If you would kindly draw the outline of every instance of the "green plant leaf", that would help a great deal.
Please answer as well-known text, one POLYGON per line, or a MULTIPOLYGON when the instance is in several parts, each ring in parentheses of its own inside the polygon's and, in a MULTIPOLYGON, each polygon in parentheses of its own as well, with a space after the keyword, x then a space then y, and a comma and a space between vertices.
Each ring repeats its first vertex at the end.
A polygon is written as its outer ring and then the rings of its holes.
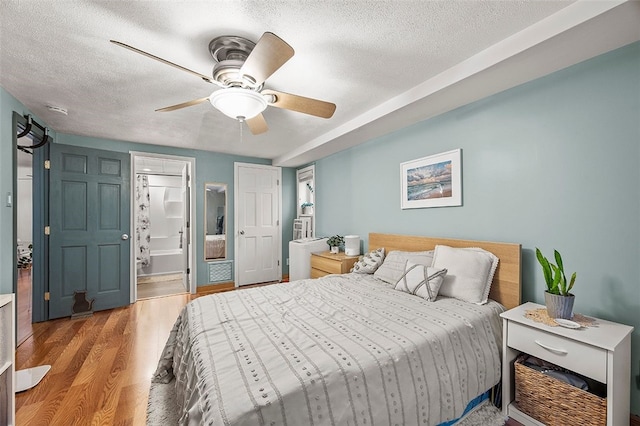
POLYGON ((563 262, 560 253, 556 250, 554 250, 554 256, 559 269, 562 275, 562 280, 560 284, 561 292, 561 294, 566 295, 567 291, 566 287, 567 285, 567 281, 566 276, 564 271, 563 262))
POLYGON ((344 240, 342 236, 338 235, 334 235, 327 240, 327 244, 330 246, 339 246, 344 243, 344 240))
POLYGON ((556 250, 554 250, 554 255, 556 263, 558 267, 561 271, 565 271, 564 270, 562 259, 560 253, 556 250))
POLYGON ((552 276, 550 264, 546 258, 542 254, 540 250, 536 247, 536 256, 538 260, 542 267, 543 273, 548 290, 551 290, 552 286, 552 276))
POLYGON ((578 273, 574 272, 571 277, 569 286, 567 292, 568 293, 570 292, 574 285, 575 284, 576 276, 576 274, 578 273))
POLYGON ((558 281, 558 291, 560 295, 566 295, 566 281, 563 276, 563 274, 560 268, 556 267, 554 281, 558 281))
POLYGON ((552 284, 552 287, 554 291, 553 293, 556 294, 564 294, 564 290, 562 282, 562 273, 560 269, 555 265, 551 264, 552 269, 553 268, 554 272, 554 276, 552 284))

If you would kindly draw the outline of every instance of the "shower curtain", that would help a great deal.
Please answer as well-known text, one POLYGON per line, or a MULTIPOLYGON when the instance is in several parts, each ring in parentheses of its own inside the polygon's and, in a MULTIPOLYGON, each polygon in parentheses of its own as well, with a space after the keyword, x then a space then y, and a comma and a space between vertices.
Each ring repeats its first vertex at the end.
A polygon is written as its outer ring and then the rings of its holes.
POLYGON ((149 214, 150 202, 148 176, 141 174, 137 174, 136 179, 136 228, 137 260, 140 261, 140 266, 145 267, 149 266, 150 262, 150 221, 149 214))

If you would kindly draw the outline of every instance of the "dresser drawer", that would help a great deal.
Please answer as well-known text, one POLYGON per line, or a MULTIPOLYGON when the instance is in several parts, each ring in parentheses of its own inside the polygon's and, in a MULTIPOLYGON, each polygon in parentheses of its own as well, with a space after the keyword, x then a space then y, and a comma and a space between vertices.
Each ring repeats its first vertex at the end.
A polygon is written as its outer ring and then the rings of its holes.
POLYGON ((311 266, 312 270, 315 269, 322 271, 324 271, 328 274, 342 274, 342 262, 338 259, 329 259, 324 257, 312 255, 311 258, 311 266))
MULTIPOLYGON (((592 378, 602 383, 607 383, 607 351, 593 346, 511 321, 508 325, 507 336, 507 345, 512 348, 555 364, 575 372, 592 378)), ((577 339, 581 330, 575 330, 577 339)))

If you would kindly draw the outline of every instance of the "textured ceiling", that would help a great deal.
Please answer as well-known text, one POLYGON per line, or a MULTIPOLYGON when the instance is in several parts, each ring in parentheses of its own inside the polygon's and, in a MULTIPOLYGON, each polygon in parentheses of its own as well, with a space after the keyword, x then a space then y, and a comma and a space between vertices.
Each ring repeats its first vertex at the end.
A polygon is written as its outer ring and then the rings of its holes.
POLYGON ((296 166, 381 135, 638 39, 639 2, 601 1, 329 1, 98 1, 0 0, 0 85, 57 132, 95 137, 206 150, 273 159, 275 165, 296 166), (326 100, 337 104, 336 114, 329 120, 271 107, 264 112, 270 131, 256 137, 239 123, 223 115, 207 103, 172 112, 153 112, 158 108, 210 95, 216 88, 194 76, 109 43, 112 38, 209 76, 214 63, 207 49, 210 40, 221 35, 239 35, 255 41, 267 30, 278 35, 296 49, 293 58, 266 80, 265 88, 326 100), (48 111, 47 105, 63 107, 69 115, 48 111))

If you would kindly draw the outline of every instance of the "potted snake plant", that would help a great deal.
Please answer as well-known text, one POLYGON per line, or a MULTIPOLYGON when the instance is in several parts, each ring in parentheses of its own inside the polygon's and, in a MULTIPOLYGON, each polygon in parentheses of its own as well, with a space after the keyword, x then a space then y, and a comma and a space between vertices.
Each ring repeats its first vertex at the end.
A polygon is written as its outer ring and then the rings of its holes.
POLYGON ((572 319, 573 315, 573 308, 575 297, 571 292, 576 280, 576 272, 574 272, 568 283, 565 273, 562 258, 558 251, 554 249, 554 256, 556 264, 551 263, 541 252, 537 247, 536 250, 536 257, 542 268, 547 288, 545 292, 545 301, 547 312, 550 318, 572 319))

